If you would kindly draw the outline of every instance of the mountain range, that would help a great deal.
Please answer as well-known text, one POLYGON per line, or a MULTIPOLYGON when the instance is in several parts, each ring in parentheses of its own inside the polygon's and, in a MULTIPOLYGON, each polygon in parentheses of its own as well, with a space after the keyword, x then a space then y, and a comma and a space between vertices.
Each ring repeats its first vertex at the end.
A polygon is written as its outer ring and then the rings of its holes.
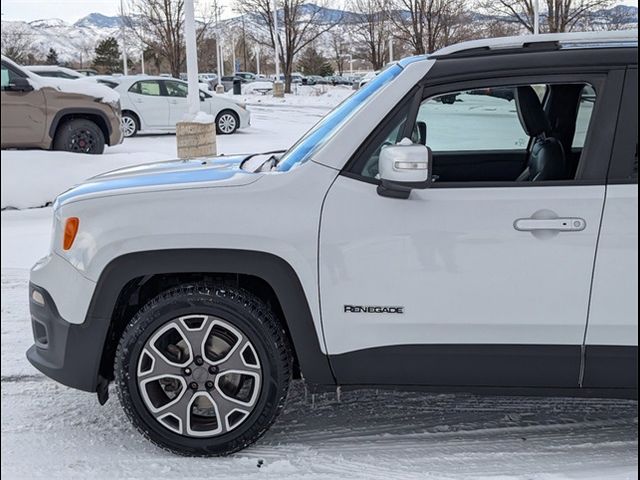
MULTIPOLYGON (((2 21, 2 30, 16 28, 24 32, 29 38, 33 49, 45 55, 51 48, 56 49, 60 62, 77 61, 82 53, 85 59, 91 57, 95 46, 99 41, 112 35, 119 39, 120 16, 109 16, 98 13, 92 13, 73 23, 69 23, 59 19, 44 19, 27 22, 17 21, 2 21)), ((315 20, 319 23, 330 23, 340 19, 342 24, 349 23, 356 23, 361 20, 361 15, 355 12, 319 7, 310 3, 304 7, 316 13, 315 20)), ((612 17, 624 18, 633 28, 637 28, 638 16, 638 7, 619 5, 610 9, 599 10, 593 13, 593 19, 612 17)), ((241 17, 227 19, 222 22, 222 30, 230 31, 238 24, 241 17)), ((135 47, 136 40, 132 35, 129 48, 138 54, 141 46, 135 47)), ((473 14, 474 20, 481 21, 487 17, 481 14, 473 14)), ((248 23, 256 22, 255 17, 246 19, 248 23)))

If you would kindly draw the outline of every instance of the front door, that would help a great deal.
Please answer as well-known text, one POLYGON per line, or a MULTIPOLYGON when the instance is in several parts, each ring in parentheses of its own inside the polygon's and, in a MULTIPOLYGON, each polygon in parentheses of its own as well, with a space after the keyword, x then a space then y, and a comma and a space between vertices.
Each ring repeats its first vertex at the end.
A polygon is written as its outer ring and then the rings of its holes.
MULTIPOLYGON (((413 108, 399 109, 362 148, 348 175, 340 175, 329 191, 323 208, 320 239, 320 285, 322 316, 328 351, 339 383, 547 387, 577 387, 590 292, 593 264, 605 192, 604 184, 584 185, 577 170, 567 173, 567 178, 549 182, 515 181, 525 168, 530 139, 520 122, 515 101, 490 90, 469 88, 434 97, 425 96, 408 130, 404 126, 413 108), (400 132, 415 131, 415 142, 426 134, 426 142, 434 151, 434 186, 424 190, 413 190, 409 199, 393 199, 377 194, 377 159, 381 146, 400 141, 400 132)), ((541 83, 534 86, 542 101, 551 87, 541 83)), ((571 124, 571 119, 557 119, 559 124, 571 124)))
POLYGON ((176 123, 183 120, 188 111, 187 97, 188 91, 188 87, 186 83, 171 80, 167 80, 163 82, 164 84, 166 93, 169 104, 169 121, 171 126, 175 127, 176 123))
POLYGON ((144 129, 154 128, 161 129, 166 129, 170 126, 169 121, 169 111, 170 111, 168 98, 164 94, 161 87, 161 82, 157 80, 143 80, 136 83, 129 88, 128 95, 136 110, 144 122, 144 129))
POLYGON ((3 145, 20 146, 37 146, 43 141, 46 130, 46 102, 45 95, 41 89, 35 89, 29 92, 17 92, 5 90, 10 82, 23 75, 6 64, 2 62, 1 73, 1 102, 2 106, 1 133, 3 145))

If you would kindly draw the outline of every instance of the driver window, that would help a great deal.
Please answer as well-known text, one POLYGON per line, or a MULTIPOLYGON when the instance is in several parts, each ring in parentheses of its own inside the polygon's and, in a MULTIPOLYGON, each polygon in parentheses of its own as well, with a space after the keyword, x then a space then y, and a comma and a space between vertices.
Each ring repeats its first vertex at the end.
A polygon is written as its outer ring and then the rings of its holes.
MULTIPOLYGON (((428 98, 421 102, 411 137, 414 143, 424 143, 433 151, 433 173, 435 182, 504 182, 566 180, 575 178, 581 150, 572 151, 572 143, 583 145, 590 121, 595 95, 594 89, 583 84, 571 85, 557 85, 532 84, 528 85, 487 87, 456 91, 428 98), (547 97, 567 108, 547 109, 545 103, 547 97), (549 118, 550 112, 556 112, 553 118, 549 118)), ((377 178, 379 153, 383 146, 399 142, 404 133, 409 109, 408 105, 380 127, 380 133, 365 145, 355 165, 358 173, 367 178, 377 178)))
POLYGON ((187 85, 179 82, 169 81, 165 81, 165 86, 168 96, 173 97, 187 98, 188 89, 187 85))

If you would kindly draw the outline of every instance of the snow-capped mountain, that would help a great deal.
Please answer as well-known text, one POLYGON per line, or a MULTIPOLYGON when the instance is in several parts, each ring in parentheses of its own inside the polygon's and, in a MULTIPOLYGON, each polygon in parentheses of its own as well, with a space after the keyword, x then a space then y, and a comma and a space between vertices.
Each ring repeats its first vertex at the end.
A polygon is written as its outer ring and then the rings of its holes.
MULTIPOLYGON (((113 36, 119 39, 121 20, 119 16, 108 16, 98 13, 92 13, 72 24, 59 19, 42 19, 29 22, 13 21, 2 21, 2 30, 8 30, 17 29, 27 36, 33 49, 45 56, 51 47, 55 49, 61 62, 79 61, 81 55, 86 60, 93 56, 93 51, 97 43, 107 37, 113 36)), ((338 18, 341 24, 357 23, 361 17, 359 13, 321 7, 310 3, 303 6, 308 10, 307 14, 314 13, 314 21, 318 23, 335 23, 338 18)), ((637 28, 637 21, 638 8, 627 6, 619 5, 610 9, 595 11, 592 16, 595 20, 614 17, 624 19, 623 23, 629 21, 630 27, 637 28)), ((261 23, 256 15, 247 15, 243 22, 241 16, 223 21, 222 31, 234 31, 242 22, 249 25, 254 22, 261 23)), ((134 54, 139 54, 140 46, 132 48, 136 42, 134 34, 127 36, 130 40, 127 50, 134 54)), ((476 17, 481 21, 482 14, 477 14, 476 17)))

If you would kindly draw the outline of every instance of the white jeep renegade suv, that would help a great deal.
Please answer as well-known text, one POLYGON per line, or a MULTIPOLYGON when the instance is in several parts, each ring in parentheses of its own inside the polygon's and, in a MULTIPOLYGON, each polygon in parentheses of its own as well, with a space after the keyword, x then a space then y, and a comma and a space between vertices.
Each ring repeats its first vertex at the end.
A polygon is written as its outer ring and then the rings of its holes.
POLYGON ((35 344, 26 355, 39 370, 64 384, 98 394, 101 404, 107 400, 109 383, 115 381, 122 405, 136 427, 153 442, 181 454, 216 455, 232 453, 259 439, 283 408, 291 378, 303 378, 312 388, 371 386, 535 393, 637 396, 638 271, 637 32, 549 35, 469 42, 389 66, 329 114, 287 152, 260 156, 242 155, 137 166, 97 176, 57 197, 51 253, 32 268, 30 304, 35 344))

